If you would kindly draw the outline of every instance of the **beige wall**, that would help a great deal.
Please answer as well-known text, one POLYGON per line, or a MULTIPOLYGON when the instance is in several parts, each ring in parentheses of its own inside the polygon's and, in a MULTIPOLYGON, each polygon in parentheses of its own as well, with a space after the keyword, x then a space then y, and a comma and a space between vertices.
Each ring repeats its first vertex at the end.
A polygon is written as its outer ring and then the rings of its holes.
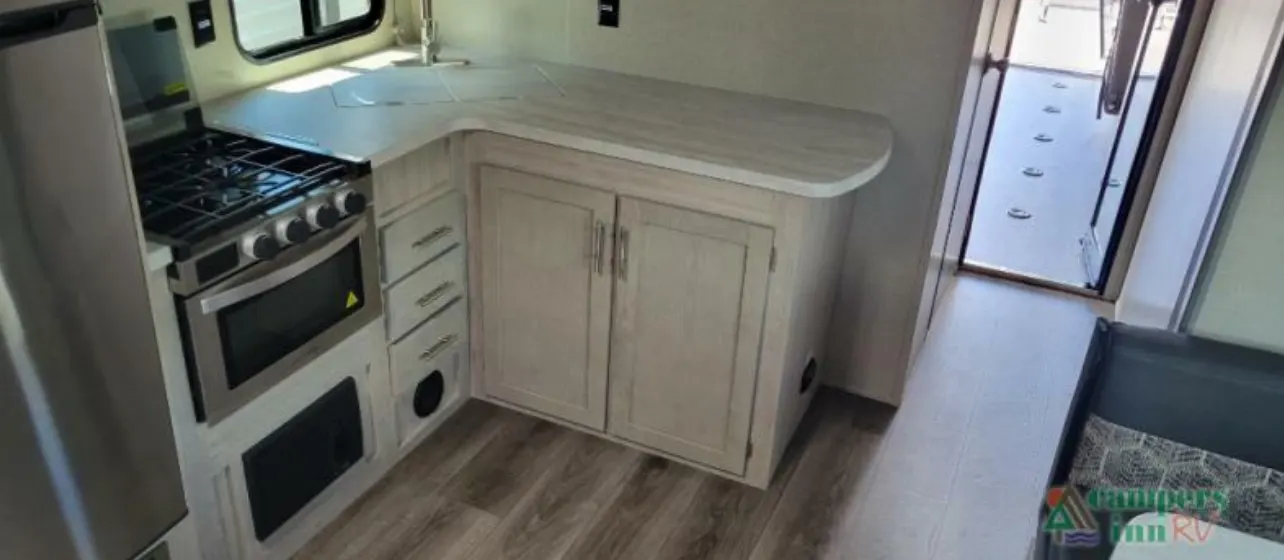
POLYGON ((260 65, 251 62, 241 55, 234 40, 231 15, 228 0, 213 0, 217 40, 198 49, 192 48, 187 2, 183 0, 102 0, 105 18, 108 26, 147 21, 168 15, 177 17, 197 97, 204 102, 373 51, 393 43, 393 16, 385 17, 379 29, 367 35, 335 45, 296 56, 275 63, 260 65))
POLYGON ((836 322, 835 369, 846 372, 828 381, 862 394, 894 402, 900 399, 900 379, 907 367, 948 149, 952 138, 962 80, 976 28, 980 0, 622 0, 620 29, 596 27, 596 0, 435 0, 434 7, 446 43, 492 52, 516 54, 691 83, 882 113, 893 122, 897 142, 889 167, 877 181, 859 191, 836 322))
POLYGON ((1279 49, 1284 0, 1240 0, 1234 3, 1213 1, 1195 61, 1151 192, 1139 191, 1135 205, 1146 209, 1115 311, 1115 319, 1130 324, 1166 329, 1179 327, 1191 292, 1190 275, 1198 270, 1210 241, 1210 233, 1229 189, 1237 161, 1250 161, 1246 137, 1259 108, 1265 117, 1270 105, 1264 87, 1279 49))
POLYGON ((1263 102, 1263 129, 1255 132, 1261 136, 1246 148, 1238 183, 1233 185, 1202 275, 1201 285, 1196 294, 1190 328, 1192 333, 1284 353, 1284 185, 1284 110, 1277 91, 1267 94, 1263 102))

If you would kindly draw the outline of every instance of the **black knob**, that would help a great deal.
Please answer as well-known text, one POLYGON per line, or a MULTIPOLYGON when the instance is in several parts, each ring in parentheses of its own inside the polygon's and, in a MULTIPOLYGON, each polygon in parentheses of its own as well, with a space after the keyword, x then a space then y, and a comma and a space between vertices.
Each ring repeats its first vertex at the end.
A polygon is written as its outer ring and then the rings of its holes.
POLYGON ((276 224, 276 236, 279 241, 284 244, 300 244, 307 240, 311 235, 311 229, 303 220, 296 217, 283 219, 276 224))
POLYGON ((247 255, 253 258, 263 260, 268 260, 273 258, 279 254, 281 250, 280 244, 273 238, 265 234, 260 233, 251 238, 245 246, 245 251, 247 255))
POLYGON ((318 229, 328 229, 337 225, 341 217, 339 211, 331 204, 325 203, 309 209, 308 214, 308 220, 312 226, 318 229))
POLYGON ((368 203, 366 195, 356 192, 347 192, 339 197, 337 201, 339 208, 344 215, 350 215, 362 213, 366 208, 368 203))

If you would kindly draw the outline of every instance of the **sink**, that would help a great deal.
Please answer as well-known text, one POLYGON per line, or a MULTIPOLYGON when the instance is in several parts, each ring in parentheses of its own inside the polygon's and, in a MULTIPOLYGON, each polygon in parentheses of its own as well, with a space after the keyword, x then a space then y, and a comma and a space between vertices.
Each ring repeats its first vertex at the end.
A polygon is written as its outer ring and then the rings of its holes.
POLYGON ((475 101, 553 96, 558 97, 563 95, 560 89, 534 64, 498 64, 488 65, 484 63, 462 67, 437 69, 441 79, 459 101, 475 101))
POLYGON ((364 107, 382 105, 428 104, 454 102, 455 99, 435 71, 423 68, 406 68, 391 67, 380 69, 330 85, 337 107, 364 107))
POLYGON ((509 64, 491 63, 480 63, 461 67, 382 67, 330 86, 336 105, 340 107, 366 107, 384 105, 421 105, 462 101, 480 101, 554 96, 563 96, 561 89, 549 79, 537 65, 526 63, 509 64))

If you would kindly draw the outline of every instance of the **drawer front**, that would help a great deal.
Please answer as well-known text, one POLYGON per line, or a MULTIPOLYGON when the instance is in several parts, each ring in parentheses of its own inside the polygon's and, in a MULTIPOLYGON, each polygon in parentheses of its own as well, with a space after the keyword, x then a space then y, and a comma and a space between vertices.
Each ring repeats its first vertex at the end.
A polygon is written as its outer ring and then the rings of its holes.
POLYGON ((403 380, 404 387, 399 390, 395 401, 398 443, 403 448, 413 443, 445 420, 443 413, 460 399, 462 394, 460 384, 462 373, 468 366, 468 347, 463 344, 454 344, 430 361, 419 362, 412 372, 406 370, 403 380))
POLYGON ((374 198, 377 213, 381 216, 392 214, 399 206, 413 201, 417 198, 448 182, 450 178, 449 173, 448 140, 444 139, 432 143, 375 169, 374 174, 376 194, 374 198))
POLYGON ((384 228, 381 235, 383 260, 383 280, 385 284, 393 284, 424 263, 451 247, 462 243, 465 237, 464 224, 464 202, 461 194, 453 192, 439 198, 384 228))
POLYGON ((444 308, 452 302, 461 298, 466 292, 465 262, 466 250, 461 246, 456 246, 390 288, 385 296, 388 338, 393 341, 399 339, 421 322, 444 308))
POLYGON ((468 326, 467 301, 460 299, 407 336, 393 345, 390 350, 390 361, 394 394, 400 394, 420 381, 432 365, 457 351, 467 352, 468 344, 468 326))

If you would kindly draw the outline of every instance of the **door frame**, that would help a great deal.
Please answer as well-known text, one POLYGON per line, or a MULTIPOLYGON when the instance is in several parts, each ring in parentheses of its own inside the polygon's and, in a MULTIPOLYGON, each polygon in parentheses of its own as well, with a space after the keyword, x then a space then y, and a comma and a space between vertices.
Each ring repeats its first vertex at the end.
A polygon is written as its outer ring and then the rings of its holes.
MULTIPOLYGON (((1164 64, 1172 66, 1167 90, 1155 98, 1163 105, 1148 117, 1155 119, 1155 127, 1138 145, 1146 154, 1134 162, 1134 170, 1140 169, 1137 182, 1121 203, 1121 215, 1114 228, 1119 239, 1112 258, 1102 265, 1108 272, 1098 288, 1074 286, 989 268, 965 265, 963 261, 985 161, 985 153, 993 127, 1002 88, 1001 72, 993 109, 981 109, 986 100, 980 97, 992 72, 982 64, 970 69, 967 87, 951 156, 951 169, 958 168, 949 175, 938 228, 946 226, 940 266, 940 277, 931 287, 933 294, 924 298, 935 309, 947 278, 962 270, 977 270, 989 275, 1042 287, 1050 288, 1113 302, 1119 296, 1169 139, 1214 0, 1186 0, 1192 8, 1176 56, 1164 64), (974 85, 970 72, 981 72, 974 85)), ((987 45, 992 53, 1009 53, 1021 0, 990 0, 995 2, 993 18, 983 17, 978 27, 978 45, 987 45)))
MULTIPOLYGON (((1188 333, 1197 317, 1198 307, 1206 294, 1217 256, 1225 240, 1225 234, 1233 217, 1235 205, 1242 192, 1244 177, 1251 169, 1252 163, 1258 154, 1268 121, 1284 102, 1284 46, 1284 2, 1272 0, 1267 7, 1275 9, 1275 17, 1262 61, 1256 67, 1249 65, 1244 71, 1256 71, 1254 87, 1245 93, 1245 107, 1236 131, 1227 148, 1227 156, 1211 195, 1205 219, 1195 240, 1190 260, 1169 303, 1167 323, 1161 327, 1188 333)), ((1221 30, 1215 29, 1211 33, 1216 34, 1221 30)))
POLYGON ((1178 17, 1179 26, 1185 26, 1175 52, 1170 49, 1160 74, 1146 126, 1150 133, 1143 135, 1138 144, 1138 152, 1145 152, 1145 157, 1134 159, 1129 182, 1120 202, 1120 215, 1116 219, 1110 239, 1106 240, 1098 281, 1099 287, 1093 291, 1096 297, 1111 302, 1117 301, 1132 260, 1142 223, 1145 217, 1187 88, 1215 0, 1184 0, 1184 4, 1179 8, 1178 17))
POLYGON ((940 180, 941 192, 936 209, 936 222, 927 252, 926 276, 920 297, 910 355, 914 357, 923 341, 951 280, 959 271, 962 242, 960 232, 966 232, 982 162, 976 160, 985 153, 975 149, 972 136, 981 132, 976 126, 980 120, 988 127, 991 116, 982 116, 978 112, 981 94, 987 85, 998 88, 993 73, 988 72, 987 55, 995 51, 994 41, 1001 40, 1000 47, 1005 53, 1012 39, 1011 29, 1014 24, 1020 0, 976 0, 977 26, 970 51, 958 78, 958 115, 955 121, 955 131, 949 147, 944 175, 940 180))

